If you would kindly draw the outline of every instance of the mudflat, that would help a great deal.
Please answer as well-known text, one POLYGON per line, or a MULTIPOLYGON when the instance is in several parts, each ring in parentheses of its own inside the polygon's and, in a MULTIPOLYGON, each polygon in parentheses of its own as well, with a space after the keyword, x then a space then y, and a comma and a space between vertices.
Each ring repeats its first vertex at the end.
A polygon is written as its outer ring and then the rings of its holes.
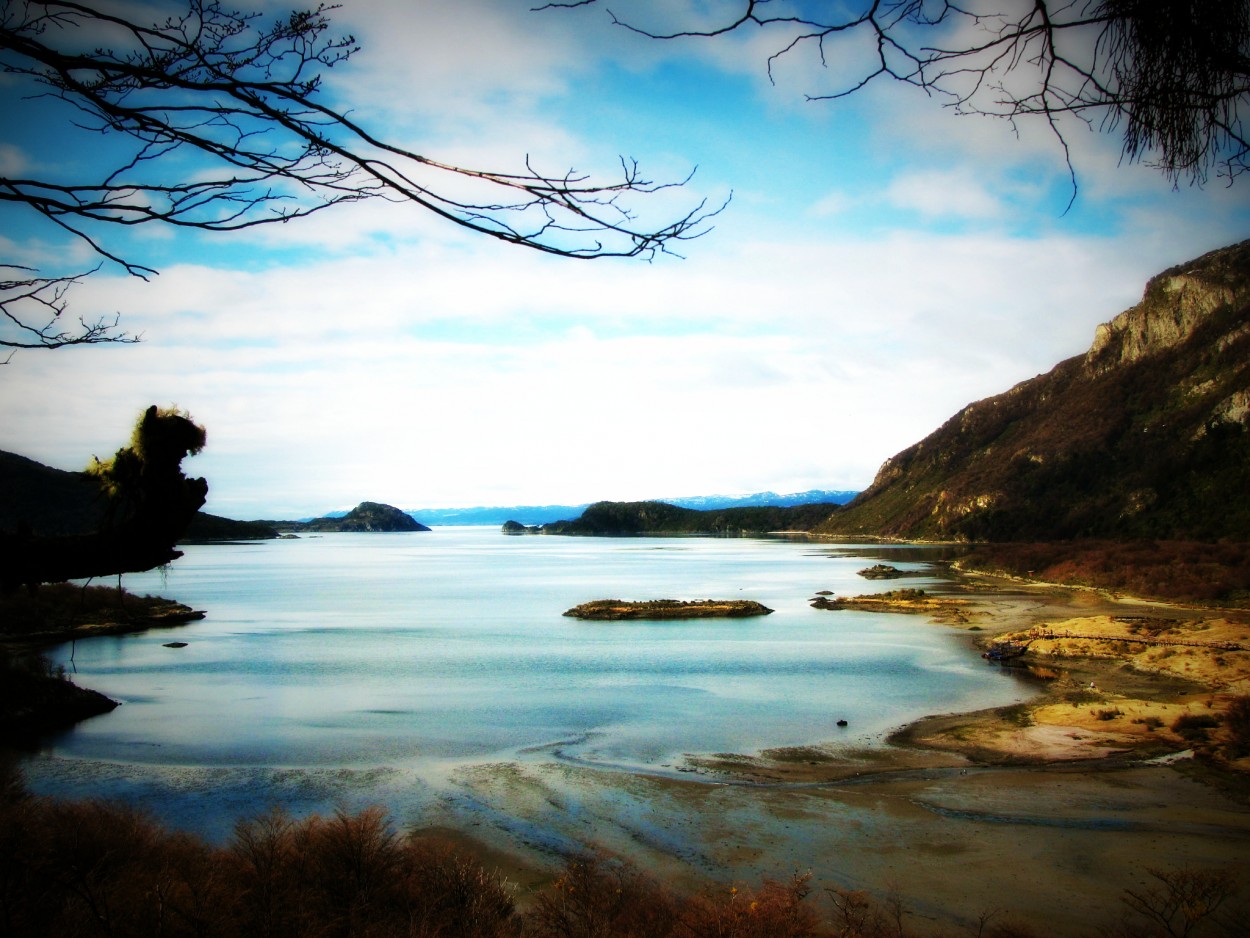
POLYGON ((1149 871, 1233 869, 1246 888, 1244 861, 1250 854, 1250 760, 1230 749, 1223 719, 1231 702, 1250 693, 1250 616, 1246 612, 1161 605, 1070 589, 961 574, 936 593, 958 600, 959 616, 928 616, 933 628, 950 628, 979 650, 1003 639, 1029 643, 1026 653, 996 666, 1020 668, 1034 677, 1038 696, 1022 705, 975 713, 931 715, 895 732, 883 746, 854 750, 831 743, 758 752, 691 756, 663 773, 610 770, 559 758, 467 768, 456 779, 473 797, 472 820, 447 818, 446 825, 494 857, 505 856, 522 886, 541 882, 568 852, 590 849, 623 856, 676 888, 696 890, 810 873, 815 887, 864 890, 877 899, 901 902, 908 931, 923 934, 1020 922, 1049 935, 1088 935, 1124 915, 1123 891, 1156 885, 1149 871))

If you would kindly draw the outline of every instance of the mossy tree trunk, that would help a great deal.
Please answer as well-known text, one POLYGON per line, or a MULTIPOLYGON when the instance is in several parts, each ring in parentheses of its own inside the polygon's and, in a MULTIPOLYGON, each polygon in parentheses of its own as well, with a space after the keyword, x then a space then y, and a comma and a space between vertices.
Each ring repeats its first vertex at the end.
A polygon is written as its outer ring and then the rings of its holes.
POLYGON ((0 590, 9 591, 24 586, 145 571, 168 563, 182 555, 174 546, 206 499, 208 486, 204 478, 189 479, 180 471, 184 456, 198 452, 205 443, 205 431, 184 415, 150 406, 140 419, 129 447, 123 448, 107 463, 97 462, 92 471, 100 481, 102 495, 110 505, 100 529, 92 533, 60 536, 41 536, 26 526, 13 533, 0 533, 0 590))

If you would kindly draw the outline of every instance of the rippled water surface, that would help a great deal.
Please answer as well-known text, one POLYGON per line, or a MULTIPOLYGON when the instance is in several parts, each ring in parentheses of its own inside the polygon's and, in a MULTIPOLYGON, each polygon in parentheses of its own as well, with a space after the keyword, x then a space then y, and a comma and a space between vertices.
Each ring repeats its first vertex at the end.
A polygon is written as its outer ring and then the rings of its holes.
POLYGON ((1019 684, 979 660, 951 631, 911 617, 813 610, 807 603, 818 589, 843 593, 932 584, 925 563, 897 563, 918 572, 915 578, 874 585, 854 573, 868 562, 827 544, 776 539, 618 539, 502 536, 495 528, 439 528, 427 534, 338 535, 246 544, 192 546, 167 572, 126 578, 131 591, 164 594, 207 612, 207 618, 184 628, 86 640, 53 652, 84 683, 124 704, 58 738, 27 765, 32 782, 39 789, 75 794, 175 786, 179 777, 202 798, 215 785, 245 801, 285 778, 319 779, 317 799, 332 793, 334 777, 350 777, 356 787, 423 786, 456 767, 544 756, 610 766, 674 766, 685 753, 736 751, 835 740, 858 746, 921 714, 1003 704, 1024 696, 1019 684), (750 598, 777 610, 764 618, 676 622, 585 623, 561 616, 573 604, 607 597, 633 599, 750 598))

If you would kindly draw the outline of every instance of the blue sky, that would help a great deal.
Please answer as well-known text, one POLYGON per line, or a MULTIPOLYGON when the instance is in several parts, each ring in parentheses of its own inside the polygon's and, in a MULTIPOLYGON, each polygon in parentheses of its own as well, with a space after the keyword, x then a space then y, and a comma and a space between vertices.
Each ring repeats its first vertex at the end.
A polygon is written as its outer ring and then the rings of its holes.
MULTIPOLYGON (((185 467, 210 481, 209 511, 236 517, 304 516, 373 499, 405 507, 543 503, 867 486, 879 464, 972 401, 1001 391, 1088 347, 1096 326, 1136 302, 1150 274, 1250 235, 1250 185, 1173 188, 1149 168, 1119 165, 1118 140, 1074 127, 1070 137, 1081 188, 1072 209, 1063 155, 1043 129, 953 115, 909 87, 879 85, 841 102, 805 102, 832 78, 809 60, 789 59, 769 83, 766 37, 750 32, 714 42, 653 43, 611 26, 603 9, 532 13, 529 0, 347 0, 334 21, 363 47, 348 67, 330 73, 324 93, 367 125, 438 159, 520 169, 527 155, 547 167, 611 172, 625 154, 654 179, 695 178, 649 207, 658 215, 734 195, 708 236, 684 245, 685 259, 570 261, 496 243, 396 204, 349 205, 298 223, 221 236, 136 229, 119 246, 161 272, 147 283, 106 267, 81 286, 75 310, 122 313, 124 326, 145 336, 141 345, 21 353, 0 370, 0 447, 69 469, 123 445, 135 417, 148 403, 179 405, 208 427, 209 447, 185 467)), ((91 143, 71 139, 43 110, 29 111, 0 138, 0 157, 8 166, 92 159, 91 143)), ((91 265, 88 253, 12 210, 0 217, 5 256, 91 265)), ((618 2, 613 9, 650 15, 644 5, 618 2)))

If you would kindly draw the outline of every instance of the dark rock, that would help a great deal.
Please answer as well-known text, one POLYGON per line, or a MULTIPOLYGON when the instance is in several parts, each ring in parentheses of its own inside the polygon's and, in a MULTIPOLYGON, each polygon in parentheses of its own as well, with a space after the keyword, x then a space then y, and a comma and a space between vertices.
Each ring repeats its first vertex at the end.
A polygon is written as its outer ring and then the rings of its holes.
POLYGON ((882 579, 894 579, 914 575, 909 571, 901 570, 891 565, 879 563, 869 567, 858 571, 858 575, 865 578, 873 580, 882 579))
POLYGON ((90 717, 109 712, 117 707, 118 703, 93 690, 79 687, 59 673, 9 666, 0 677, 0 740, 26 744, 32 743, 42 735, 64 729, 90 717))

